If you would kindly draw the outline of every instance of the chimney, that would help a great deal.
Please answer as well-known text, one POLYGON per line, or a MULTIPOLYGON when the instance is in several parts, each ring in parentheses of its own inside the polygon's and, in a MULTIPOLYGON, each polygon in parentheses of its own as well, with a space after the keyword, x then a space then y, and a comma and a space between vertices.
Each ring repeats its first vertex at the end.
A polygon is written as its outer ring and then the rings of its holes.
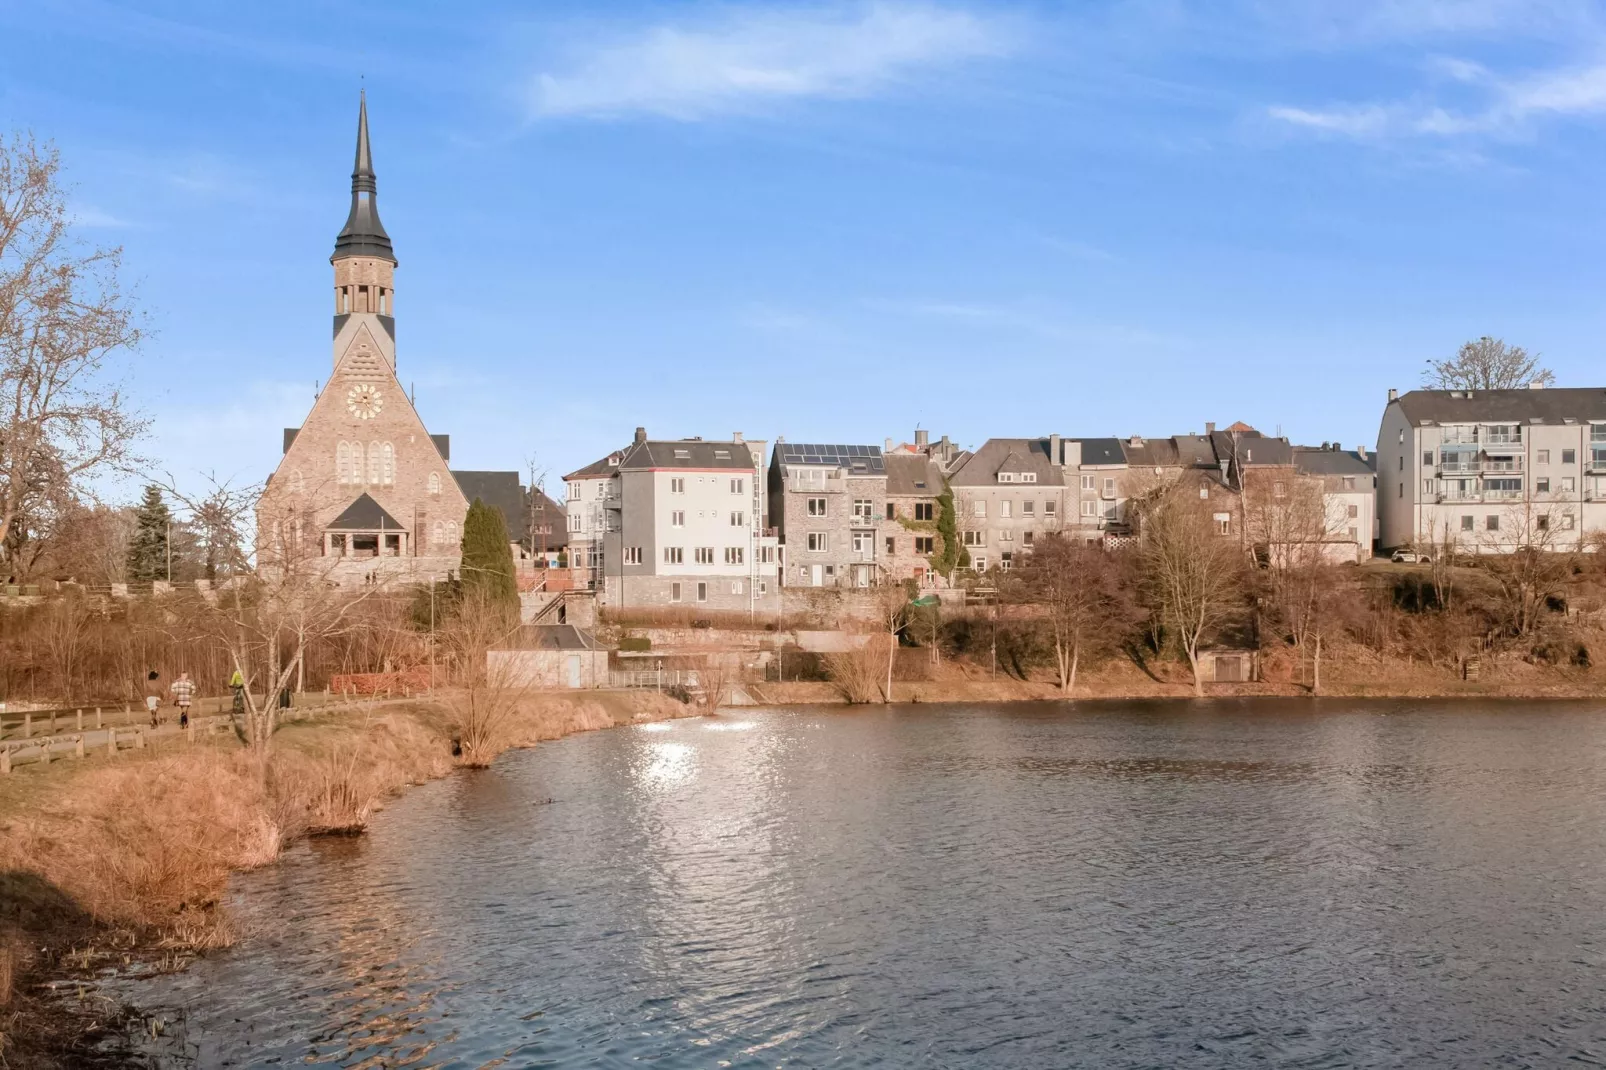
POLYGON ((1142 437, 1134 434, 1135 435, 1130 436, 1128 444, 1134 448, 1142 447, 1144 443, 1142 437))
POLYGON ((744 443, 743 433, 740 431, 736 431, 732 433, 732 440, 734 444, 740 444, 744 443))
POLYGON ((1051 463, 1058 466, 1062 463, 1061 440, 1060 435, 1052 433, 1049 437, 1049 451, 1051 463))
POLYGON ((916 429, 914 436, 914 443, 917 449, 926 449, 929 445, 929 431, 921 429, 916 429))
POLYGON ((647 442, 647 435, 644 427, 639 426, 635 430, 634 441, 637 445, 647 442))
POLYGON ((950 459, 952 454, 952 449, 949 436, 945 434, 940 441, 940 448, 944 460, 950 459))
POLYGON ((1529 390, 1537 390, 1544 389, 1544 382, 1537 380, 1533 380, 1528 385, 1529 390))
POLYGON ((893 441, 891 437, 886 437, 884 440, 884 453, 891 453, 893 449, 893 441))
POLYGON ((1206 435, 1210 435, 1214 434, 1216 430, 1216 426, 1215 422, 1205 422, 1206 435))
POLYGON ((1367 457, 1366 449, 1364 445, 1358 445, 1356 449, 1357 456, 1364 461, 1367 457))
POLYGON ((1327 451, 1332 449, 1332 445, 1329 441, 1324 441, 1321 447, 1323 451, 1327 451))
POLYGON ((1394 388, 1390 388, 1388 391, 1388 401, 1392 402, 1398 400, 1398 390, 1394 388))

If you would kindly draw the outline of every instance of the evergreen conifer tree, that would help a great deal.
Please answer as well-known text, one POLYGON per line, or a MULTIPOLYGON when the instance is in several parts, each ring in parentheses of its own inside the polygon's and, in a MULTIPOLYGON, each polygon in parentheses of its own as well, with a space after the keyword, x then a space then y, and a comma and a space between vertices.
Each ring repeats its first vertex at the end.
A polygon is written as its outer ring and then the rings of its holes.
POLYGON ((515 615, 519 605, 511 548, 504 518, 499 511, 476 498, 470 507, 463 526, 461 580, 466 602, 504 608, 515 615))
POLYGON ((127 578, 129 582, 144 583, 167 578, 171 514, 158 485, 148 485, 135 512, 136 528, 130 541, 127 560, 127 578))

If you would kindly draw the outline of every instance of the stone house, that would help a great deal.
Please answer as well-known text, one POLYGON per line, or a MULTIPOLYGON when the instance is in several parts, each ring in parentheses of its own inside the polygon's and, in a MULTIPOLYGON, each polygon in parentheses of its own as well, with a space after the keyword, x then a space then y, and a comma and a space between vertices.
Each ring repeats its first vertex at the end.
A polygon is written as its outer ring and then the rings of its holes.
POLYGON ((784 586, 831 587, 867 587, 883 582, 886 565, 881 548, 891 532, 886 527, 887 471, 881 447, 863 445, 793 444, 777 440, 768 474, 768 504, 784 549, 784 586))
POLYGON ((1039 438, 996 438, 987 440, 950 477, 960 541, 969 555, 972 569, 981 573, 995 567, 1008 572, 1042 532, 1060 532, 1065 521, 1067 504, 1076 498, 1067 491, 1067 448, 1072 442, 1055 435, 1039 438))

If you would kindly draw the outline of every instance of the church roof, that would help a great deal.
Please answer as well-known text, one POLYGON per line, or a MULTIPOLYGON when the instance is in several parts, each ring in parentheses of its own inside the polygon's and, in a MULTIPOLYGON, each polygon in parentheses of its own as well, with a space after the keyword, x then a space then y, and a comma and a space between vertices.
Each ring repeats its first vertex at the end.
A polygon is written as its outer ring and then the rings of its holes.
POLYGON ((391 241, 380 220, 377 208, 377 181, 372 162, 364 91, 360 98, 356 153, 352 183, 352 203, 346 224, 338 236, 332 260, 358 256, 377 257, 397 264, 391 241))
POLYGON ((464 495, 471 503, 477 499, 497 509, 502 513, 510 541, 517 542, 522 540, 527 531, 528 519, 524 493, 520 483, 520 474, 515 471, 468 471, 452 470, 451 474, 464 495))
POLYGON ((366 492, 352 502, 326 529, 332 531, 357 531, 404 530, 404 526, 397 521, 366 492))

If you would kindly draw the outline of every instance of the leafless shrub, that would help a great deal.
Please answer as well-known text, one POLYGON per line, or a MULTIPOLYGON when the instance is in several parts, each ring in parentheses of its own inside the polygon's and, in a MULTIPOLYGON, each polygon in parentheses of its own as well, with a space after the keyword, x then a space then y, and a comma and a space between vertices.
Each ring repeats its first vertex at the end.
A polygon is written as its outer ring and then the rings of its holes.
POLYGON ((872 634, 867 643, 849 650, 822 654, 822 661, 833 683, 848 702, 858 704, 882 701, 884 697, 882 687, 890 666, 890 649, 884 636, 872 634))
POLYGON ((473 767, 487 766, 508 743, 509 724, 528 688, 511 659, 499 659, 493 666, 487 653, 506 644, 518 626, 517 617, 479 591, 467 591, 441 636, 451 662, 453 688, 443 696, 458 741, 462 765, 473 767))

